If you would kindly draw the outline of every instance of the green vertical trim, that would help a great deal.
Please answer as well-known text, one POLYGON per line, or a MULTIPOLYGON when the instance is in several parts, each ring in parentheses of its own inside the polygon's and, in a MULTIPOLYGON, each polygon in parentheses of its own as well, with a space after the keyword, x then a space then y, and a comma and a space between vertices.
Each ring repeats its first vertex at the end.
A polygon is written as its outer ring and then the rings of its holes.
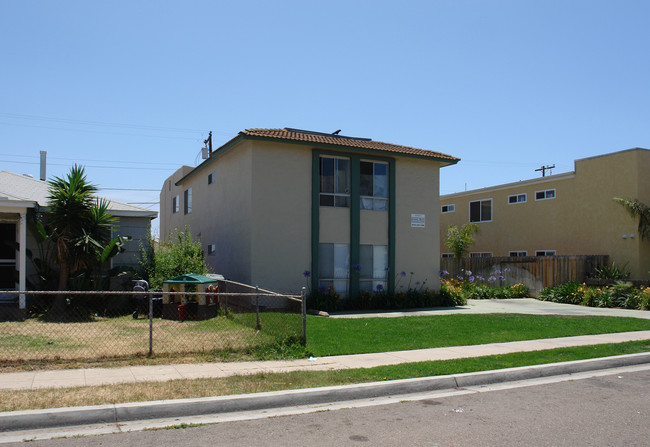
POLYGON ((312 191, 311 230, 312 234, 311 243, 311 291, 317 291, 319 283, 319 238, 320 224, 319 220, 320 198, 320 187, 319 183, 320 177, 320 151, 314 150, 312 153, 312 191))
MULTIPOLYGON (((355 297, 359 294, 360 286, 359 280, 361 275, 352 269, 352 266, 360 263, 360 157, 357 155, 350 155, 350 201, 350 258, 349 289, 348 293, 350 297, 355 297)), ((367 265, 365 268, 369 268, 367 265)))
POLYGON ((395 159, 389 159, 389 207, 388 240, 389 244, 388 251, 388 265, 389 269, 388 276, 388 293, 395 294, 395 278, 397 273, 395 269, 396 249, 396 175, 395 159))

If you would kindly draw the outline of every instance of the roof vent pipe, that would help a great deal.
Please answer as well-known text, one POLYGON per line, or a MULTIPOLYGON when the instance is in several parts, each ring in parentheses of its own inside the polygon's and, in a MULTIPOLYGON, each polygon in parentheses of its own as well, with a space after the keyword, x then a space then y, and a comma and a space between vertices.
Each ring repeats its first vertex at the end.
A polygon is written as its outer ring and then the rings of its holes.
POLYGON ((46 180, 46 159, 47 151, 40 151, 40 178, 41 182, 46 180))

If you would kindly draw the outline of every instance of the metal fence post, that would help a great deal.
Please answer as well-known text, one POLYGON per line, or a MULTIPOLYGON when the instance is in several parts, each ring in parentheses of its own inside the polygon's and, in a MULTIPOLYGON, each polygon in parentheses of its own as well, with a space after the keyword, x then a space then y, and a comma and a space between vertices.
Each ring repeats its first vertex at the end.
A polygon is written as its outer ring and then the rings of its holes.
POLYGON ((302 324, 302 332, 303 344, 307 345, 306 344, 307 340, 306 319, 306 311, 307 307, 306 302, 306 287, 302 287, 301 294, 301 302, 302 324))
POLYGON ((152 293, 148 293, 149 309, 149 352, 148 356, 151 357, 153 354, 153 301, 153 297, 152 293))
POLYGON ((255 289, 256 291, 256 320, 257 318, 256 326, 257 330, 261 330, 260 316, 259 297, 259 288, 257 285, 255 289))

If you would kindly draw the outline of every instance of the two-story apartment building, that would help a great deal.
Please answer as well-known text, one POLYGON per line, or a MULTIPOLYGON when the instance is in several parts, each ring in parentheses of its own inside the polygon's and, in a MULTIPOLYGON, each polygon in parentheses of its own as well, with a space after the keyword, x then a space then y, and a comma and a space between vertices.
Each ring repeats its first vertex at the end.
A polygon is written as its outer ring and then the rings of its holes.
POLYGON ((164 182, 160 195, 161 239, 166 240, 175 229, 181 231, 188 225, 193 235, 202 241, 207 260, 215 272, 237 281, 283 292, 296 292, 308 284, 312 289, 331 285, 344 294, 356 294, 360 290, 381 288, 389 290, 394 286, 395 273, 404 270, 435 285, 439 267, 439 168, 459 162, 457 158, 438 152, 385 143, 368 139, 287 128, 283 129, 247 129, 213 152, 198 167, 183 166, 164 182))
POLYGON ((610 255, 610 260, 622 267, 626 262, 633 278, 648 278, 650 267, 650 241, 640 240, 637 229, 638 221, 629 215, 613 198, 620 197, 650 203, 650 150, 637 148, 598 156, 575 160, 575 171, 480 189, 441 196, 441 256, 451 256, 444 242, 448 224, 461 225, 474 221, 480 228, 470 256, 533 256, 556 255, 610 255))

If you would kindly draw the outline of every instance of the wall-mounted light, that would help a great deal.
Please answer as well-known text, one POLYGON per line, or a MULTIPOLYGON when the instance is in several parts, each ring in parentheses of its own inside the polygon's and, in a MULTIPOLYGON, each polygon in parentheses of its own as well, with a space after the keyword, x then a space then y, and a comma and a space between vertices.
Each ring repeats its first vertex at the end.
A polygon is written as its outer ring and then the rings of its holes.
POLYGON ((630 236, 628 237, 633 238, 636 236, 633 234, 634 233, 630 234, 630 236))
POLYGON ((626 239, 627 237, 626 233, 625 235, 624 233, 622 236, 622 239, 626 239))

